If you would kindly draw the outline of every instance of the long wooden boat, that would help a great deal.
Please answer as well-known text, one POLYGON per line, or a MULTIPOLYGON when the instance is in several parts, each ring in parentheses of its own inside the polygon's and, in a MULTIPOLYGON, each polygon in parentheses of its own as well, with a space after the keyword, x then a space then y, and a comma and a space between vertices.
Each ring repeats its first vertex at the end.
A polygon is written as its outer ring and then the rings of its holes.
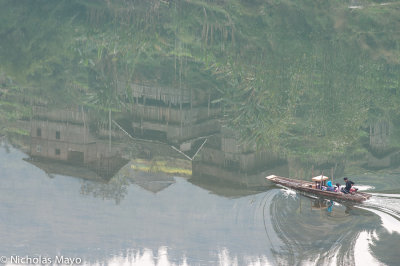
POLYGON ((270 175, 265 178, 273 182, 289 188, 290 188, 307 193, 339 201, 346 201, 361 202, 369 199, 372 195, 367 193, 361 192, 357 192, 346 194, 339 192, 334 192, 322 190, 318 188, 315 188, 315 183, 313 182, 282 177, 274 175, 270 175))

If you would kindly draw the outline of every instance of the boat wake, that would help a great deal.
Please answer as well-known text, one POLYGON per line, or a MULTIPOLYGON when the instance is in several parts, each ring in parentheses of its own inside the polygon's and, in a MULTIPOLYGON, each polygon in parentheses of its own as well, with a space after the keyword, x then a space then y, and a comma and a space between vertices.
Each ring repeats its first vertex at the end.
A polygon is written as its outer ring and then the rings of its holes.
POLYGON ((357 185, 354 187, 358 188, 358 191, 366 191, 371 190, 376 188, 374 186, 366 185, 357 185))
POLYGON ((277 186, 281 187, 282 188, 281 191, 283 196, 287 198, 291 197, 292 198, 296 198, 297 196, 297 192, 294 190, 283 186, 278 184, 277 186))
POLYGON ((366 201, 358 207, 362 209, 367 210, 374 213, 380 217, 383 227, 390 233, 396 232, 400 234, 400 194, 388 194, 372 193, 373 197, 366 201))
MULTIPOLYGON (((270 244, 274 262, 281 265, 292 265, 296 264, 311 265, 383 265, 387 262, 381 252, 380 246, 386 242, 388 238, 397 240, 400 233, 400 194, 384 194, 374 193, 370 199, 360 204, 355 205, 340 204, 333 202, 331 210, 328 201, 317 198, 304 197, 292 189, 283 188, 275 190, 275 193, 269 193, 263 205, 265 230, 270 243, 279 240, 278 244, 270 244), (364 212, 360 213, 357 209, 365 210, 376 215, 369 215, 364 212), (309 243, 319 243, 314 245, 309 243)), ((370 186, 362 186, 362 190, 374 189, 370 186)), ((389 246, 387 252, 393 252, 389 246)))

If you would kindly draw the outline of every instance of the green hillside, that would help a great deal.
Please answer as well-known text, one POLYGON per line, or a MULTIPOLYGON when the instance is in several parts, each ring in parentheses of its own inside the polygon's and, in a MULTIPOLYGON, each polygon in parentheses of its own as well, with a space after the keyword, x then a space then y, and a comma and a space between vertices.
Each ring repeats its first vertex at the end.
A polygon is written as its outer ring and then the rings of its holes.
POLYGON ((344 152, 351 146, 362 147, 371 124, 377 121, 387 121, 391 126, 391 146, 400 147, 399 122, 400 102, 400 1, 394 1, 383 5, 376 1, 358 1, 356 5, 348 1, 230 0, 163 0, 133 1, 123 0, 99 1, 92 0, 48 1, 41 0, 25 1, 1 0, 0 5, 0 72, 6 93, 11 94, 14 87, 23 88, 26 95, 43 99, 49 104, 79 103, 118 109, 117 84, 133 83, 205 90, 213 95, 214 103, 221 104, 226 115, 224 122, 239 131, 244 138, 255 140, 259 146, 267 146, 297 154, 344 152))

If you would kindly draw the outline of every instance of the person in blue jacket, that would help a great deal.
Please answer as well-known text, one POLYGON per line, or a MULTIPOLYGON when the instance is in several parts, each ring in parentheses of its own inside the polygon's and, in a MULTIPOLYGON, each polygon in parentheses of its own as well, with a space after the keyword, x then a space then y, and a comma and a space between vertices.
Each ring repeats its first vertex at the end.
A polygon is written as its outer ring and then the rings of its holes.
POLYGON ((333 188, 332 183, 329 179, 329 182, 328 180, 326 184, 327 186, 327 191, 335 191, 334 186, 333 188))

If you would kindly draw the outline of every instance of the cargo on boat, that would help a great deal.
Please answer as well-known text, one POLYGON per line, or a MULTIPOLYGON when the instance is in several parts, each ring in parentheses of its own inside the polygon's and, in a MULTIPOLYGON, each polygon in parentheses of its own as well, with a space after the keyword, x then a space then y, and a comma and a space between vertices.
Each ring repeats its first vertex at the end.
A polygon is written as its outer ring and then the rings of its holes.
POLYGON ((277 184, 300 191, 311 194, 340 201, 346 201, 361 202, 369 199, 372 195, 367 193, 361 192, 352 192, 347 194, 340 192, 329 191, 323 190, 321 188, 325 180, 329 179, 324 176, 320 176, 312 178, 313 182, 303 180, 293 179, 274 175, 270 175, 265 178, 277 184))

